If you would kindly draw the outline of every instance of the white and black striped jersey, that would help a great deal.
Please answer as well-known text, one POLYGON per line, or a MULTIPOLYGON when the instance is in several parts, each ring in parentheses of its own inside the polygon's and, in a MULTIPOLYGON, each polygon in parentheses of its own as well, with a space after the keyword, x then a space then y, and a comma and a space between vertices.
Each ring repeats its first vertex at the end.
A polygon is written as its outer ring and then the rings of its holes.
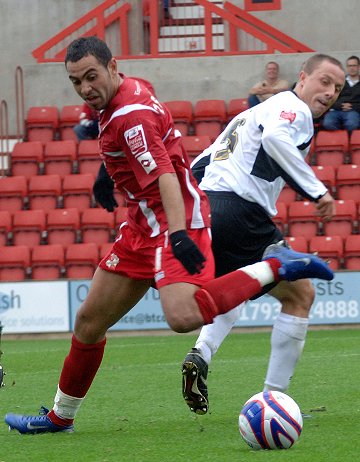
POLYGON ((206 191, 229 191, 234 192, 244 199, 259 204, 272 216, 276 215, 276 201, 286 182, 307 200, 316 201, 328 191, 325 185, 317 179, 312 169, 305 161, 314 132, 312 115, 308 106, 292 91, 285 91, 273 96, 264 102, 241 113, 232 120, 211 146, 196 158, 192 164, 192 171, 199 182, 201 178, 200 188, 206 191))

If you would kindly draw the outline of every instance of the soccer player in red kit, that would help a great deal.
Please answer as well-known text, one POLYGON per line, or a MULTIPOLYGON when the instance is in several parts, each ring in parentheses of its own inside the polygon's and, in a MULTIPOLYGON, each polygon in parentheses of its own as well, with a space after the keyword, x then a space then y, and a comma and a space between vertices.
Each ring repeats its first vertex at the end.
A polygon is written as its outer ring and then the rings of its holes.
POLYGON ((100 263, 94 275, 88 295, 77 313, 70 351, 64 362, 52 410, 43 409, 42 416, 7 414, 5 420, 9 427, 23 433, 35 433, 73 431, 73 421, 101 363, 105 347, 107 330, 127 313, 145 294, 154 283, 159 291, 162 307, 169 325, 175 332, 188 332, 213 321, 215 316, 228 311, 259 292, 263 286, 280 279, 290 280, 305 277, 333 278, 333 273, 320 258, 307 254, 300 254, 284 248, 269 253, 264 260, 214 280, 214 262, 211 248, 210 211, 208 200, 192 176, 188 159, 181 142, 181 134, 175 130, 170 113, 141 82, 118 73, 116 62, 105 42, 94 36, 75 40, 68 48, 65 63, 69 77, 77 93, 93 108, 100 111, 99 148, 107 171, 118 189, 126 193, 128 206, 127 222, 122 224, 113 247, 100 263))

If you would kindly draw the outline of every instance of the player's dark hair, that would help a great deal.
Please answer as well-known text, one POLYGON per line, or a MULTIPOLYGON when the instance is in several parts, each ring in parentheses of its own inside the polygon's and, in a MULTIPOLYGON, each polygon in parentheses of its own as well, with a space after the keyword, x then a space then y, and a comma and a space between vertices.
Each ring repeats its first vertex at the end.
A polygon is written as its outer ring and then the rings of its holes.
POLYGON ((344 69, 342 63, 337 59, 329 55, 318 53, 320 54, 316 54, 309 58, 303 63, 302 70, 308 74, 311 74, 323 61, 327 61, 337 66, 342 70, 344 71, 344 69))
POLYGON ((82 37, 75 40, 68 46, 65 58, 65 66, 69 62, 76 62, 84 57, 89 55, 93 55, 105 68, 108 64, 112 58, 112 54, 106 43, 102 40, 95 36, 90 36, 88 37, 82 37))

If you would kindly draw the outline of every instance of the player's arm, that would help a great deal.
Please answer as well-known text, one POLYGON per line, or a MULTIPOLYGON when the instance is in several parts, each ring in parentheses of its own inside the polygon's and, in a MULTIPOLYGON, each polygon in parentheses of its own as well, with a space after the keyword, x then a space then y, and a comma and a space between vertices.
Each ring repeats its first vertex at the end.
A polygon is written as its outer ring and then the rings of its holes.
POLYGON ((267 153, 276 163, 280 169, 282 178, 295 190, 301 195, 311 201, 316 202, 328 192, 326 187, 316 176, 312 169, 306 162, 291 136, 290 131, 295 130, 294 126, 290 128, 289 122, 283 121, 276 124, 272 124, 263 129, 262 144, 267 153))
POLYGON ((174 255, 182 264, 190 274, 200 273, 204 265, 205 259, 203 255, 195 243, 189 237, 186 230, 186 215, 184 202, 179 182, 175 173, 165 173, 159 176, 158 181, 160 193, 168 224, 169 237, 174 255))

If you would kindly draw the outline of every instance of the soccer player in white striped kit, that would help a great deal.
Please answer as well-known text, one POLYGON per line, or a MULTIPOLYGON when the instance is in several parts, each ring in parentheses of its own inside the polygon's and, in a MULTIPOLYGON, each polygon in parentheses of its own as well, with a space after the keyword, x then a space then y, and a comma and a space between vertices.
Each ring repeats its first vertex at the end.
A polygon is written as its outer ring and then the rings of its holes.
MULTIPOLYGON (((344 69, 339 61, 327 55, 318 54, 311 57, 304 63, 294 90, 281 92, 262 103, 236 116, 208 149, 198 156, 192 163, 192 170, 200 184, 200 188, 207 193, 211 204, 213 247, 217 277, 260 260, 268 246, 278 242, 286 244, 280 231, 271 219, 277 213, 276 202, 285 182, 306 199, 315 203, 317 213, 324 222, 330 220, 335 213, 334 200, 323 183, 317 179, 311 168, 305 161, 314 134, 313 119, 321 116, 336 100, 345 82, 344 69)), ((286 391, 303 350, 308 327, 309 313, 316 293, 308 278, 293 282, 282 281, 265 287, 263 293, 267 292, 280 301, 281 310, 274 324, 271 339, 271 351, 264 389, 286 391)), ((187 355, 182 365, 183 383, 183 396, 190 409, 198 414, 205 414, 208 410, 208 393, 206 381, 209 363, 238 318, 241 306, 215 318, 214 322, 203 327, 193 349, 187 355)))

